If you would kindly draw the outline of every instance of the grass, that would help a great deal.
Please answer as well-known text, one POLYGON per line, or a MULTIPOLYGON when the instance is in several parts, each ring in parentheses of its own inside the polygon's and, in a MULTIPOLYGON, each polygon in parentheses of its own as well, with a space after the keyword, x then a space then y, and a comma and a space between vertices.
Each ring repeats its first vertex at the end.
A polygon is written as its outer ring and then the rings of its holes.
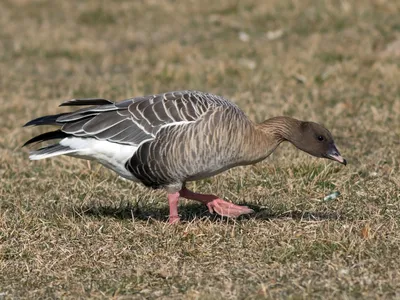
POLYGON ((400 221, 400 95, 399 4, 395 1, 290 1, 193 1, 189 2, 159 1, 35 1, 2 1, 0 12, 0 104, 0 299, 24 298, 219 299, 400 298, 400 221), (188 201, 181 201, 182 225, 172 226, 166 224, 168 209, 164 192, 148 190, 142 186, 123 181, 101 166, 65 157, 29 163, 26 149, 20 148, 24 141, 43 130, 20 128, 33 117, 64 111, 56 106, 64 100, 76 97, 103 97, 115 100, 177 89, 197 89, 223 95, 233 100, 255 121, 283 114, 323 123, 332 131, 339 149, 349 162, 347 167, 310 157, 285 144, 265 161, 253 166, 234 169, 210 179, 190 184, 193 190, 217 194, 239 204, 247 204, 256 211, 251 216, 230 220, 209 215, 204 206, 188 201), (340 190, 339 199, 322 201, 325 195, 340 190))

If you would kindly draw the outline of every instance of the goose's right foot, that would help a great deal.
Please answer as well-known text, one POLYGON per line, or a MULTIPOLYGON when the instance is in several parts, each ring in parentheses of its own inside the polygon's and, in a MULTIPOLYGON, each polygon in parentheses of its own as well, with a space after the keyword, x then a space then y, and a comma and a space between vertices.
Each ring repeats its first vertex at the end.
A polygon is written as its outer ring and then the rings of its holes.
POLYGON ((239 206, 232 203, 219 198, 214 195, 210 195, 195 193, 185 188, 180 191, 180 196, 189 199, 198 201, 204 204, 208 207, 210 213, 216 212, 218 214, 222 216, 231 217, 237 217, 243 214, 253 213, 254 211, 246 206, 239 206))
POLYGON ((239 216, 243 214, 249 214, 254 212, 254 211, 246 206, 241 206, 231 203, 219 198, 217 198, 207 203, 206 205, 208 208, 210 213, 213 213, 214 211, 220 215, 223 216, 234 218, 239 216))

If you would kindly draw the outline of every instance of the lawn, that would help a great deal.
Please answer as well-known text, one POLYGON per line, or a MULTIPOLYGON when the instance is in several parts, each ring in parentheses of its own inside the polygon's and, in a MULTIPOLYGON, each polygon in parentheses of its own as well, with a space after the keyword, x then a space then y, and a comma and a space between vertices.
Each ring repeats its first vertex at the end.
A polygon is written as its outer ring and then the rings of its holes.
POLYGON ((2 0, 0 7, 0 299, 90 298, 141 299, 348 299, 356 298, 400 298, 400 2, 391 0, 319 1, 274 0, 222 1, 102 1, 2 0), (27 149, 20 147, 28 138, 51 128, 22 128, 23 124, 36 117, 68 110, 57 106, 63 101, 77 97, 102 97, 116 101, 130 97, 182 89, 202 90, 225 96, 239 105, 257 123, 272 116, 285 115, 322 123, 332 131, 339 149, 348 162, 347 168, 331 161, 311 157, 286 144, 281 145, 268 159, 253 166, 236 168, 209 179, 189 184, 194 191, 216 194, 238 204, 246 204, 255 210, 254 214, 233 220, 210 215, 205 206, 183 199, 180 204, 181 225, 168 225, 168 206, 164 191, 152 191, 140 185, 122 180, 100 165, 67 157, 30 162, 27 149), (324 202, 324 196, 339 190, 340 197, 324 202))

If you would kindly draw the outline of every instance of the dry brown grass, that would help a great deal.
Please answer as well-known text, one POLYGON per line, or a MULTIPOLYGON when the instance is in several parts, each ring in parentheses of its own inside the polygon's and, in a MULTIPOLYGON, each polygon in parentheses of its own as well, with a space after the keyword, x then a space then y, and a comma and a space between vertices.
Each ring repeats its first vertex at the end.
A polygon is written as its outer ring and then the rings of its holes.
POLYGON ((160 298, 167 299, 358 298, 400 298, 400 177, 399 173, 400 153, 400 2, 387 0, 323 1, 211 1, 53 1, 3 0, 0 5, 0 177, 0 298, 160 298), (21 125, 32 118, 57 111, 59 102, 75 97, 99 96, 116 100, 132 96, 178 89, 197 89, 221 94, 234 100, 255 120, 283 114, 324 123, 333 132, 340 150, 349 162, 348 167, 312 158, 285 144, 265 161, 255 166, 234 169, 219 176, 191 185, 196 191, 213 192, 237 203, 247 203, 257 211, 254 215, 234 221, 208 216, 205 207, 184 200, 179 208, 185 222, 175 227, 165 223, 168 210, 165 195, 118 179, 102 167, 66 157, 29 163, 26 149, 19 149, 25 140, 44 129, 22 129, 21 125), (327 203, 320 199, 336 189, 342 193, 338 199, 327 203))

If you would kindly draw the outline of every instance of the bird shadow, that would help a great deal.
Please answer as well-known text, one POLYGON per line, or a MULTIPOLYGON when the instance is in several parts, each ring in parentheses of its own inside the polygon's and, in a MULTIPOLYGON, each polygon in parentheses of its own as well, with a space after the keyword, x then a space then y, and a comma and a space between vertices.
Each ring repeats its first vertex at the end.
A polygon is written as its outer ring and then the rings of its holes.
MULTIPOLYGON (((127 204, 117 206, 89 204, 84 206, 74 207, 72 213, 76 216, 87 216, 97 218, 113 218, 122 220, 127 219, 133 219, 145 221, 154 220, 167 222, 169 213, 168 208, 152 208, 148 206, 142 208, 137 205, 127 204)), ((250 208, 254 210, 254 213, 240 216, 237 220, 250 219, 262 220, 289 219, 300 221, 342 220, 345 218, 336 212, 329 212, 307 211, 296 210, 281 212, 275 212, 260 206, 245 204, 250 208)), ((190 222, 201 219, 208 219, 211 221, 216 222, 227 218, 214 214, 210 214, 204 205, 193 203, 189 203, 179 208, 181 222, 190 222)))

